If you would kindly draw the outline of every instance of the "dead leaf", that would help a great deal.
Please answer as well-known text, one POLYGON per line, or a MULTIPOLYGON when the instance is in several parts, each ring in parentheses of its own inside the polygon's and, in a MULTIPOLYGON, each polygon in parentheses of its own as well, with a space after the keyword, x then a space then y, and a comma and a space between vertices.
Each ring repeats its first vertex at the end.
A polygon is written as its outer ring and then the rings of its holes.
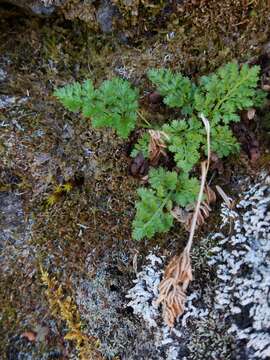
POLYGON ((166 324, 170 327, 174 326, 175 319, 179 316, 184 312, 186 297, 186 293, 185 293, 190 281, 192 281, 192 271, 190 257, 189 252, 185 249, 180 256, 174 256, 167 266, 164 273, 164 278, 159 286, 159 297, 156 304, 162 303, 163 314, 163 318, 166 324))
POLYGON ((165 140, 169 138, 167 134, 165 132, 157 130, 149 130, 150 137, 149 148, 149 159, 150 163, 154 166, 157 165, 159 160, 161 156, 167 157, 167 154, 165 150, 167 147, 165 140))
POLYGON ((130 167, 130 171, 133 176, 145 176, 148 172, 149 168, 149 164, 147 159, 145 159, 142 153, 139 153, 132 161, 130 167))
POLYGON ((35 342, 36 338, 36 333, 32 331, 27 331, 21 334, 22 339, 23 338, 27 338, 26 339, 31 342, 35 342))

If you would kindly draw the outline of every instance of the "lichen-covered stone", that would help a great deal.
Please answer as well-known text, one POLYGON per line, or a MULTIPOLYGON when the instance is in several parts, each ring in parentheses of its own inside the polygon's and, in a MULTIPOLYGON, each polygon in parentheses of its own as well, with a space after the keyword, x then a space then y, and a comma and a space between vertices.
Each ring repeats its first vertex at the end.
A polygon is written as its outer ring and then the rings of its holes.
POLYGON ((174 359, 182 359, 183 351, 187 360, 222 359, 241 359, 250 360, 269 359, 270 353, 270 338, 269 334, 270 322, 269 289, 270 277, 270 240, 269 236, 270 214, 269 208, 270 200, 270 178, 263 175, 256 184, 251 185, 240 197, 240 201, 234 209, 228 208, 226 204, 222 205, 221 213, 222 217, 221 231, 213 234, 199 243, 193 250, 193 267, 195 274, 195 278, 189 290, 185 312, 176 325, 175 330, 165 337, 166 327, 157 323, 159 316, 155 304, 158 295, 157 290, 160 280, 160 270, 156 267, 157 262, 163 262, 161 258, 157 258, 153 255, 148 256, 148 263, 137 276, 136 285, 129 291, 128 295, 132 300, 129 304, 134 308, 134 312, 143 319, 147 326, 152 328, 153 334, 157 338, 162 331, 163 335, 156 344, 157 349, 166 349, 167 359, 171 350, 174 354, 174 359))

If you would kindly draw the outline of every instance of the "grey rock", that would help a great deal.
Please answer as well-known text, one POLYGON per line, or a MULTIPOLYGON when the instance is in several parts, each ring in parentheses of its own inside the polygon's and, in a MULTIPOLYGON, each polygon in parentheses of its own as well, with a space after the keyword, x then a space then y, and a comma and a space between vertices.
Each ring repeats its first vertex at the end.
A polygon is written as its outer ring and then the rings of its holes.
POLYGON ((60 1, 48 0, 0 0, 0 4, 2 3, 6 3, 17 6, 18 7, 22 9, 27 13, 39 16, 49 16, 54 12, 57 5, 60 5, 60 1))
POLYGON ((27 228, 28 226, 24 218, 24 214, 21 197, 14 192, 0 192, 0 226, 1 230, 0 235, 0 248, 2 248, 8 244, 19 244, 24 243, 26 239, 29 235, 27 228))
POLYGON ((108 1, 106 0, 101 1, 101 2, 97 11, 97 21, 99 24, 101 29, 104 33, 108 33, 112 32, 112 21, 115 14, 115 9, 113 5, 108 1))

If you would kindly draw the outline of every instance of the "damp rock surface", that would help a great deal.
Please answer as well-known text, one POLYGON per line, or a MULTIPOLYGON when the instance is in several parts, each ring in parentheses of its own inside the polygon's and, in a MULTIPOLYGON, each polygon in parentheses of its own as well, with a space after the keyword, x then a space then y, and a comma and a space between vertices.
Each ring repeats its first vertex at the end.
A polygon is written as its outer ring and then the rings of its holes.
MULTIPOLYGON (((194 280, 189 289, 186 312, 171 332, 163 323, 160 308, 155 305, 160 280, 167 261, 182 249, 187 239, 187 232, 178 224, 173 231, 146 241, 135 242, 131 236, 138 187, 143 186, 140 178, 132 176, 130 169, 130 152, 136 140, 136 132, 127 140, 119 139, 111 129, 93 129, 90 120, 64 109, 53 95, 54 88, 89 78, 96 84, 116 76, 128 79, 140 92, 143 114, 151 124, 161 124, 180 114, 165 109, 160 101, 147 101, 152 90, 145 74, 149 69, 167 67, 195 79, 236 58, 240 63, 249 61, 261 64, 263 86, 269 87, 269 58, 267 50, 261 57, 261 49, 269 39, 269 11, 264 2, 249 2, 248 9, 241 0, 207 1, 202 6, 195 2, 159 2, 153 7, 152 2, 122 1, 33 1, 19 2, 30 10, 24 13, 1 2, 0 33, 0 301, 0 359, 80 359, 76 341, 65 338, 70 331, 66 317, 76 318, 80 334, 94 339, 91 345, 106 359, 142 360, 185 359, 190 360, 250 358, 258 351, 268 351, 262 347, 266 326, 257 315, 267 308, 264 301, 241 306, 239 316, 221 317, 217 305, 217 291, 230 287, 234 290, 226 295, 237 313, 237 294, 234 283, 216 275, 221 265, 214 250, 218 245, 233 264, 236 260, 218 237, 207 235, 220 231, 220 201, 215 205, 208 221, 196 236, 192 257, 194 280), (70 303, 79 311, 71 314, 59 311, 59 302, 63 306, 70 303), (41 275, 42 268, 55 286, 50 293, 41 275), (41 14, 50 16, 34 16, 29 4, 39 4, 41 14), (237 334, 242 332, 232 329, 233 324, 240 326, 245 338, 238 342, 237 334), (251 336, 260 336, 260 348, 255 347, 251 336), (62 289, 60 300, 55 298, 55 289, 62 289), (256 317, 248 311, 250 306, 256 313, 256 317), (215 258, 216 264, 207 263, 215 258)), ((264 139, 269 145, 269 131, 261 128, 261 118, 268 125, 269 110, 263 110, 252 120, 253 132, 259 138, 260 158, 253 168, 244 150, 235 158, 225 160, 220 168, 211 171, 211 181, 222 186, 228 195, 241 194, 245 185, 238 180, 242 173, 256 179, 261 167, 269 168, 269 154, 264 147, 264 139)), ((251 266, 247 281, 254 282, 254 265, 246 248, 244 257, 251 266)), ((227 226, 233 230, 234 222, 230 213, 227 226)), ((266 264, 269 256, 265 249, 260 249, 266 264)), ((267 279, 267 268, 259 272, 267 279)), ((261 295, 256 283, 256 294, 256 298, 261 295)), ((239 280, 244 277, 240 271, 239 280)))

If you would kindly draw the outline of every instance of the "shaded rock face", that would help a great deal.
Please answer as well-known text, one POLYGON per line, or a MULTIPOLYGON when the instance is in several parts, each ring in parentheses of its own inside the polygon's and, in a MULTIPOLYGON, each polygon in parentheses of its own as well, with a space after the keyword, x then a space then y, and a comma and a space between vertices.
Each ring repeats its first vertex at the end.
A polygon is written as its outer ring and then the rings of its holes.
MULTIPOLYGON (((113 18, 117 13, 117 9, 113 6, 111 2, 107 0, 102 0, 96 9, 93 5, 94 1, 90 0, 83 2, 79 2, 74 4, 70 6, 71 1, 67 0, 0 0, 0 4, 9 4, 14 5, 23 10, 26 14, 31 15, 43 17, 47 17, 55 13, 58 8, 59 12, 63 11, 65 17, 72 20, 77 18, 84 21, 89 22, 96 22, 100 28, 102 32, 107 33, 112 32, 113 18)), ((0 9, 1 12, 1 6, 0 9)))
POLYGON ((52 0, 22 0, 0 0, 0 4, 2 3, 9 4, 17 6, 25 11, 30 14, 41 16, 47 16, 51 15, 54 11, 57 5, 60 5, 60 2, 52 0))
POLYGON ((14 244, 23 242, 28 235, 26 229, 26 224, 24 220, 24 215, 21 201, 20 196, 12 192, 0 192, 0 225, 1 229, 0 238, 0 249, 4 247, 7 244, 14 244))

